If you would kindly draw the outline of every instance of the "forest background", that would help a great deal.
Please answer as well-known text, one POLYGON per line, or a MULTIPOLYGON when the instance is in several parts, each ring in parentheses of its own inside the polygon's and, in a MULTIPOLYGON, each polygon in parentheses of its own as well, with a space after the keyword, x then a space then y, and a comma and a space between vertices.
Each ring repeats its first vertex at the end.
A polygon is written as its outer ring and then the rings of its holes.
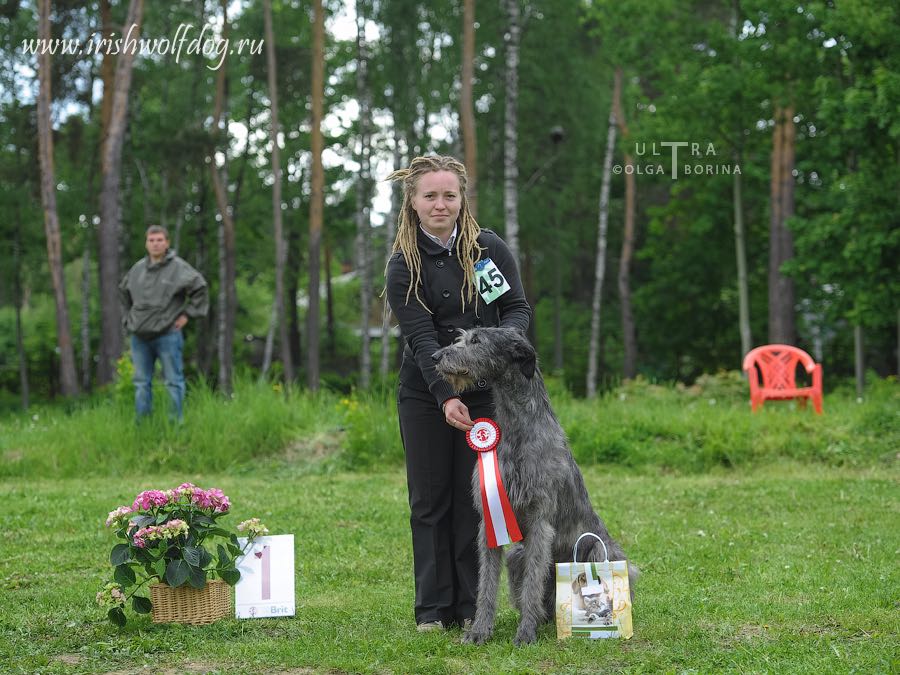
POLYGON ((228 394, 238 374, 342 391, 367 388, 396 372, 398 332, 381 295, 385 259, 393 238, 398 196, 382 179, 420 153, 450 153, 466 160, 478 222, 504 236, 516 254, 535 314, 531 334, 546 372, 555 374, 573 394, 591 396, 633 377, 690 383, 703 373, 739 369, 745 351, 769 341, 796 344, 824 363, 826 387, 865 368, 882 377, 897 373, 900 337, 898 196, 900 192, 900 11, 892 3, 844 2, 502 0, 419 3, 408 0, 172 2, 7 1, 0 16, 0 235, 5 263, 0 271, 0 406, 9 411, 30 403, 105 391, 127 361, 115 284, 144 251, 144 230, 153 223, 168 227, 176 251, 204 274, 211 287, 211 314, 189 326, 186 353, 187 375, 228 394), (116 52, 108 41, 127 35, 148 40, 146 53, 116 52), (207 54, 188 49, 200 37, 211 41, 207 54), (216 51, 227 39, 232 53, 216 51))

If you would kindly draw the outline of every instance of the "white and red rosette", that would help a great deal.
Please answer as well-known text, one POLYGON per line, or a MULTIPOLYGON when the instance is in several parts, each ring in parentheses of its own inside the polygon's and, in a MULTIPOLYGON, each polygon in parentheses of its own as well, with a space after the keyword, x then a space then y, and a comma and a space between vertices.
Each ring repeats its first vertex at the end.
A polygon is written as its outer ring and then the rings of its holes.
POLYGON ((501 437, 501 431, 496 422, 489 418, 477 418, 472 429, 468 431, 466 436, 469 446, 478 453, 478 464, 480 489, 487 542, 490 548, 520 541, 522 537, 506 491, 503 485, 496 449, 501 437))

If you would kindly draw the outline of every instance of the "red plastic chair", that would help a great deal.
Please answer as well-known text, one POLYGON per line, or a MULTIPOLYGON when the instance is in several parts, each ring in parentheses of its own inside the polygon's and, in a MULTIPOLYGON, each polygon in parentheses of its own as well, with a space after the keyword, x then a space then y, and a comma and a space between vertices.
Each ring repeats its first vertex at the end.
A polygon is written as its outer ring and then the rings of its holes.
POLYGON ((801 407, 805 407, 807 399, 811 399, 816 413, 822 415, 822 366, 814 362, 811 356, 801 349, 789 345, 773 344, 758 347, 748 352, 743 362, 743 370, 747 372, 750 385, 751 404, 753 413, 761 408, 765 400, 800 399, 801 407), (812 386, 800 388, 796 387, 796 371, 798 363, 812 376, 812 386))

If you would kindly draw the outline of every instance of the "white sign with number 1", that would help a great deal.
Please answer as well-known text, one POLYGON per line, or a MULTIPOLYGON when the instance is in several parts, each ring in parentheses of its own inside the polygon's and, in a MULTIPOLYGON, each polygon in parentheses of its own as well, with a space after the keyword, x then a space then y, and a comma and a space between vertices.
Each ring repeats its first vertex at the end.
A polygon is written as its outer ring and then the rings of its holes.
MULTIPOLYGON (((237 561, 237 567, 241 574, 241 578, 235 588, 235 618, 262 618, 280 616, 293 616, 295 611, 294 558, 294 535, 276 535, 256 538, 245 555, 237 561)), ((241 547, 246 545, 247 539, 239 538, 241 547)))

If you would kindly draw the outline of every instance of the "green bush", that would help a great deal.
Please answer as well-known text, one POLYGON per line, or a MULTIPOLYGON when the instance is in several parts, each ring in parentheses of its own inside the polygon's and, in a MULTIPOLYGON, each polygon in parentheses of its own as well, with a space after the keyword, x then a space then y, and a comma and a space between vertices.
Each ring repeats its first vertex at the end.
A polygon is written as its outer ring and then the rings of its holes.
POLYGON ((152 471, 176 471, 181 473, 222 471, 252 464, 290 451, 290 458, 316 456, 323 435, 332 437, 340 432, 342 418, 333 395, 325 392, 314 395, 282 389, 281 385, 240 378, 235 381, 233 396, 227 401, 203 382, 190 382, 185 405, 184 424, 171 423, 165 415, 168 401, 164 390, 154 390, 154 415, 138 424, 134 421, 133 398, 123 389, 95 398, 71 412, 50 407, 38 408, 5 419, 0 440, 0 476, 48 476, 71 477, 89 474, 113 475, 140 474, 152 471))
MULTIPOLYGON (((118 475, 159 471, 181 472, 252 471, 262 463, 275 463, 284 470, 306 471, 315 466, 363 470, 404 464, 395 401, 396 381, 376 381, 369 392, 355 391, 345 397, 324 389, 317 393, 243 377, 236 378, 233 396, 228 401, 201 381, 190 383, 184 424, 173 424, 166 419, 166 391, 157 390, 154 416, 137 426, 134 421, 133 396, 124 384, 100 397, 59 407, 32 408, 28 413, 9 414, 0 424, 0 477, 118 475)), ((655 384, 639 378, 592 401, 574 398, 559 379, 547 378, 551 401, 568 436, 575 459, 582 465, 615 464, 657 471, 689 473, 775 463, 785 459, 839 466, 873 466, 895 462, 900 440, 900 390, 895 379, 869 381, 865 399, 857 402, 853 387, 839 386, 825 398, 825 415, 818 416, 791 403, 767 403, 759 413, 751 414, 745 385, 739 373, 720 373, 686 387, 655 384)))
POLYGON ((403 463, 404 455, 399 430, 396 406, 393 398, 367 394, 355 394, 340 400, 340 404, 345 411, 346 429, 346 441, 341 457, 341 463, 345 468, 358 469, 373 468, 382 465, 397 465, 403 463))

